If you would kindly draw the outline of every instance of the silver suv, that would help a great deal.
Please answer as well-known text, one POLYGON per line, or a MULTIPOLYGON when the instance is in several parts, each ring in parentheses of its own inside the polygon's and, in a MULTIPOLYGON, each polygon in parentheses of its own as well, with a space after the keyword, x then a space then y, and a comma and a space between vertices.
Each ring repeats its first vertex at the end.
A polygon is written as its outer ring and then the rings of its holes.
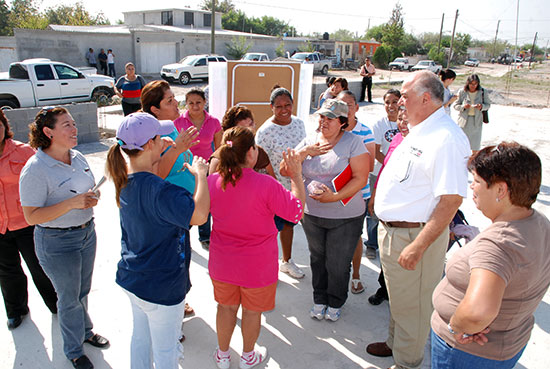
POLYGON ((211 62, 227 62, 227 60, 224 56, 214 55, 188 55, 177 63, 162 66, 161 73, 160 72, 162 78, 170 82, 179 81, 182 85, 186 85, 193 79, 208 79, 208 64, 211 62))

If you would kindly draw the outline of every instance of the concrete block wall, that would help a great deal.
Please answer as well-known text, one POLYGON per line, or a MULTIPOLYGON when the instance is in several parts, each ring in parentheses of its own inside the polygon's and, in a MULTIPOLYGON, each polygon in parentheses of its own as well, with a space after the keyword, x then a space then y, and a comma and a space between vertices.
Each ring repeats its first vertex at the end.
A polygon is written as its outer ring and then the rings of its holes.
MULTIPOLYGON (((314 82, 312 88, 311 104, 311 108, 316 110, 320 95, 327 89, 326 83, 322 82, 314 82)), ((359 99, 361 95, 361 81, 348 81, 348 89, 353 92, 357 99, 359 99)))
MULTIPOLYGON (((75 121, 78 129, 78 144, 91 142, 95 142, 99 140, 99 130, 97 122, 97 107, 96 103, 80 103, 76 104, 60 105, 68 110, 75 121)), ((5 110, 4 112, 9 121, 11 129, 14 133, 14 139, 23 142, 28 142, 29 124, 34 121, 35 115, 43 108, 37 107, 35 108, 25 108, 10 110, 5 110)))
POLYGON ((105 49, 106 54, 110 47, 115 55, 115 68, 117 76, 124 74, 124 66, 128 61, 132 61, 134 53, 131 34, 87 33, 65 32, 61 32, 50 30, 37 30, 15 29, 15 33, 17 53, 17 57, 19 61, 31 58, 47 58, 52 60, 66 63, 76 67, 88 66, 85 55, 89 48, 93 48, 97 58, 101 48, 105 49))

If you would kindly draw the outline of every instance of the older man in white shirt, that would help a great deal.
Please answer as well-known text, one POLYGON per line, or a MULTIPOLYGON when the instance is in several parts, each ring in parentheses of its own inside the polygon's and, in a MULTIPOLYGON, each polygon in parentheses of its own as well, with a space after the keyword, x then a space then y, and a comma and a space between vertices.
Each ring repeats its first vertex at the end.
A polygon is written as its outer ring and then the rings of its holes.
POLYGON ((467 138, 442 108, 444 89, 442 84, 435 74, 429 71, 416 73, 411 80, 403 84, 399 104, 407 109, 410 133, 395 150, 379 178, 374 209, 381 222, 378 233, 381 260, 389 295, 391 317, 389 327, 389 338, 385 341, 367 345, 367 352, 376 356, 394 356, 395 368, 420 368, 423 360, 424 349, 430 328, 430 317, 433 309, 431 301, 433 290, 442 277, 444 260, 449 237, 448 226, 467 193, 467 161, 471 153, 467 138))

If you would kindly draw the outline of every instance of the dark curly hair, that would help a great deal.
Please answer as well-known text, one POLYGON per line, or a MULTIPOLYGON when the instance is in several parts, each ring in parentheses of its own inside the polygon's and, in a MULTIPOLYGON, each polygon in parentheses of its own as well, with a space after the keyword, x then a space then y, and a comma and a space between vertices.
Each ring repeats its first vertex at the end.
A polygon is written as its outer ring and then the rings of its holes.
POLYGON ((239 121, 249 118, 254 121, 253 115, 251 110, 244 106, 233 106, 226 112, 222 120, 221 125, 224 131, 228 129, 236 126, 239 121))
POLYGON ((37 150, 39 148, 46 149, 51 146, 51 138, 46 135, 43 130, 46 127, 54 129, 58 116, 69 113, 69 111, 62 107, 49 107, 41 109, 35 117, 35 119, 29 126, 29 145, 37 150))
POLYGON ((13 133, 10 128, 9 122, 8 122, 7 118, 2 110, 0 110, 0 120, 4 127, 4 137, 3 141, 4 143, 6 139, 9 139, 13 137, 13 133))
POLYGON ((508 186, 510 201, 514 205, 529 209, 536 199, 540 189, 542 176, 541 161, 535 152, 525 146, 521 145, 516 142, 503 142, 495 146, 489 146, 484 148, 471 157, 468 163, 468 168, 471 172, 475 171, 487 184, 488 188, 498 182, 505 182, 508 186))

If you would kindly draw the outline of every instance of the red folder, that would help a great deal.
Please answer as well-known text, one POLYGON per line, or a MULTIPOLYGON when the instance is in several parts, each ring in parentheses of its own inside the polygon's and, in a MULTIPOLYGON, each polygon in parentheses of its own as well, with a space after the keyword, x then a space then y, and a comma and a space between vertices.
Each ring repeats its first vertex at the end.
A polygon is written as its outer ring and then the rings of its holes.
MULTIPOLYGON (((345 169, 332 180, 332 182, 335 192, 339 191, 351 180, 352 176, 352 171, 350 165, 348 164, 345 169)), ((353 197, 354 196, 352 196, 341 200, 341 202, 345 207, 353 197)))

